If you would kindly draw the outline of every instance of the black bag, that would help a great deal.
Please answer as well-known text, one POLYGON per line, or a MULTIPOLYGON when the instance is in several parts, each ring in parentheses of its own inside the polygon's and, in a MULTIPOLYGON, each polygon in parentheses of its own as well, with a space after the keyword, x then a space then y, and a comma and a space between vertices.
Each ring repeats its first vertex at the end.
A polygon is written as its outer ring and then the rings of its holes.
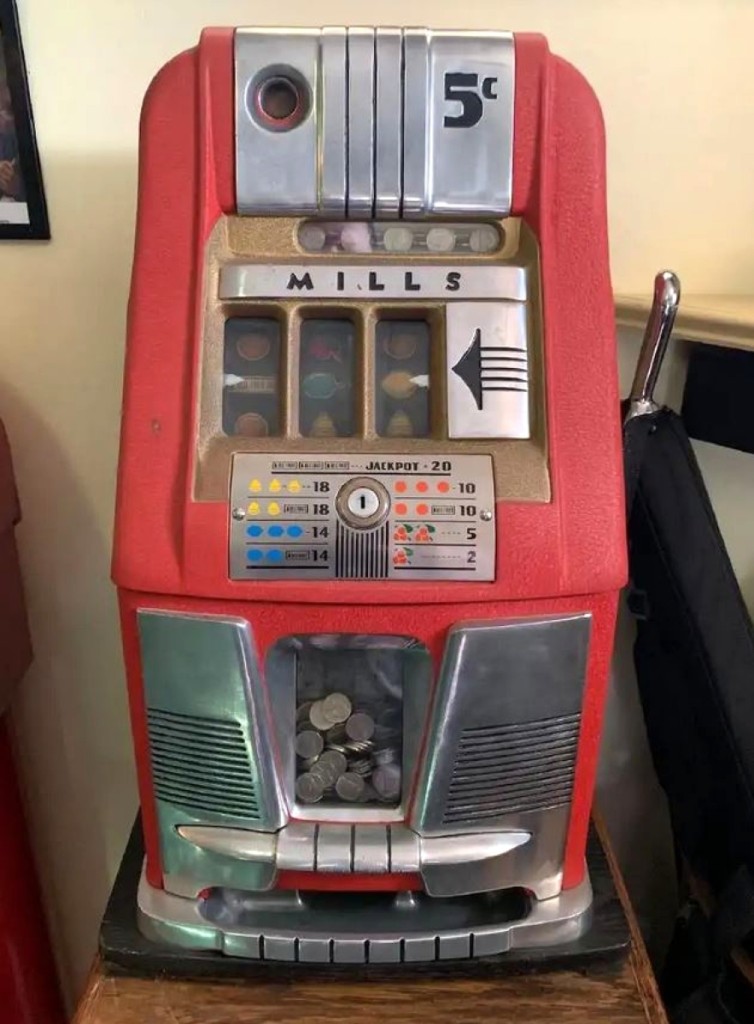
POLYGON ((638 467, 627 454, 627 469, 638 481, 629 521, 630 606, 638 621, 634 655, 641 699, 656 771, 667 796, 676 842, 694 872, 711 885, 720 905, 716 926, 719 945, 728 948, 754 930, 754 629, 736 581, 697 462, 680 418, 671 410, 663 409, 643 419, 646 436, 638 467))

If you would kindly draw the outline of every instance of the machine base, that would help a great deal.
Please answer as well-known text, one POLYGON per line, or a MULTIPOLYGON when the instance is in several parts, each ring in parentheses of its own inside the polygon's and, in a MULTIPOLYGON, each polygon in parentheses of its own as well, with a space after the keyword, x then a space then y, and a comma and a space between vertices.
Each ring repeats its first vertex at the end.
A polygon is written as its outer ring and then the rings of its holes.
POLYGON ((450 898, 430 897, 422 893, 300 893, 289 891, 251 894, 228 890, 215 891, 206 901, 181 898, 148 886, 143 874, 138 889, 138 918, 141 931, 152 940, 191 949, 209 950, 247 959, 326 964, 395 964, 492 956, 517 949, 557 945, 577 939, 587 930, 591 921, 592 889, 588 876, 579 887, 544 901, 533 900, 518 890, 450 898))
POLYGON ((203 915, 196 903, 142 886, 137 921, 137 901, 143 857, 141 831, 137 822, 125 853, 102 924, 100 946, 104 966, 110 973, 235 978, 283 971, 288 977, 294 960, 297 970, 373 978, 386 971, 418 970, 424 974, 456 971, 465 974, 567 967, 581 969, 593 963, 621 960, 629 948, 629 931, 599 839, 592 833, 587 856, 592 883, 555 899, 531 904, 521 892, 504 897, 471 897, 449 900, 424 897, 390 899, 363 893, 349 927, 348 896, 322 893, 305 903, 289 892, 243 899, 232 893, 206 901, 203 915))

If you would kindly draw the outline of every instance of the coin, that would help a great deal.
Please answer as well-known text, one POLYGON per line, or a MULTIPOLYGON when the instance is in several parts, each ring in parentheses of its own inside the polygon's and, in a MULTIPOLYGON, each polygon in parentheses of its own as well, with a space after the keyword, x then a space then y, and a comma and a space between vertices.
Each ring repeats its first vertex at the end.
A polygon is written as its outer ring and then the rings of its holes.
POLYGON ((401 789, 401 771, 399 766, 395 764, 385 764, 378 767, 373 771, 371 779, 372 784, 378 796, 381 800, 390 801, 397 800, 400 795, 401 789))
POLYGON ((297 798, 303 802, 308 804, 315 803, 322 799, 325 787, 320 780, 315 777, 311 772, 305 772, 298 776, 295 785, 295 790, 297 798))
POLYGON ((430 251, 439 252, 446 252, 450 251, 454 248, 456 241, 455 232, 448 228, 433 228, 428 231, 426 238, 427 247, 430 251))
POLYGON ((344 694, 335 692, 328 695, 323 701, 323 714, 328 720, 328 727, 336 725, 347 720, 352 711, 352 705, 350 699, 344 694))
POLYGON ((331 725, 336 724, 325 714, 324 705, 324 700, 318 700, 313 703, 309 710, 309 719, 312 725, 317 729, 321 731, 326 731, 331 725))
POLYGON ((403 227, 390 227, 385 230, 383 237, 383 243, 386 250, 390 252, 406 252, 411 249, 413 242, 413 234, 410 229, 403 227))
POLYGON ((324 740, 319 732, 310 729, 308 730, 303 730, 297 734, 295 741, 295 747, 296 753, 299 757, 307 759, 313 758, 322 753, 324 746, 324 740))
POLYGON ((380 766, 397 762, 397 750, 392 747, 383 747, 373 751, 372 758, 376 766, 380 766))
POLYGON ((363 778, 357 774, 348 772, 340 776, 335 785, 336 793, 342 800, 350 802, 358 800, 365 789, 365 784, 363 778))
POLYGON ((482 253, 490 252, 496 248, 500 241, 500 236, 496 228, 491 225, 484 225, 472 231, 469 240, 470 247, 473 252, 482 253))
POLYGON ((375 725, 373 718, 364 712, 355 712, 349 717, 345 723, 344 730, 349 739, 355 741, 362 741, 369 740, 374 733, 375 725))
POLYGON ((340 752, 328 749, 320 757, 318 763, 332 769, 336 773, 336 777, 346 772, 347 768, 347 758, 340 752))

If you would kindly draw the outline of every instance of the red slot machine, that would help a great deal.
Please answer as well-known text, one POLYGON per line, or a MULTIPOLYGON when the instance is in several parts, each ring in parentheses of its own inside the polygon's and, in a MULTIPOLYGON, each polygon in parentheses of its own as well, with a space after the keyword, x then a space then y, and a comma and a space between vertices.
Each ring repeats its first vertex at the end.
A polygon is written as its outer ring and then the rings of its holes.
POLYGON ((141 929, 158 942, 256 959, 328 963, 382 963, 470 958, 568 941, 589 927, 592 894, 584 856, 618 595, 626 570, 616 354, 606 229, 603 124, 598 103, 584 79, 537 35, 407 29, 214 29, 159 71, 144 101, 137 234, 130 303, 113 572, 118 587, 146 849, 138 900, 141 929))

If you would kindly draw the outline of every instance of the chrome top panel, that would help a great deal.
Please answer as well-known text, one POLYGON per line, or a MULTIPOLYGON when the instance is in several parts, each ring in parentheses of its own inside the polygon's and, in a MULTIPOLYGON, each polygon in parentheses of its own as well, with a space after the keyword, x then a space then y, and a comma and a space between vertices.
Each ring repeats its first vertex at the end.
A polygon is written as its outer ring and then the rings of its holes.
POLYGON ((511 208, 515 53, 512 33, 383 28, 267 29, 237 29, 234 46, 237 211, 241 214, 323 214, 354 218, 447 216, 506 216, 511 208), (290 82, 296 110, 276 120, 265 115, 260 90, 272 80, 290 82))

